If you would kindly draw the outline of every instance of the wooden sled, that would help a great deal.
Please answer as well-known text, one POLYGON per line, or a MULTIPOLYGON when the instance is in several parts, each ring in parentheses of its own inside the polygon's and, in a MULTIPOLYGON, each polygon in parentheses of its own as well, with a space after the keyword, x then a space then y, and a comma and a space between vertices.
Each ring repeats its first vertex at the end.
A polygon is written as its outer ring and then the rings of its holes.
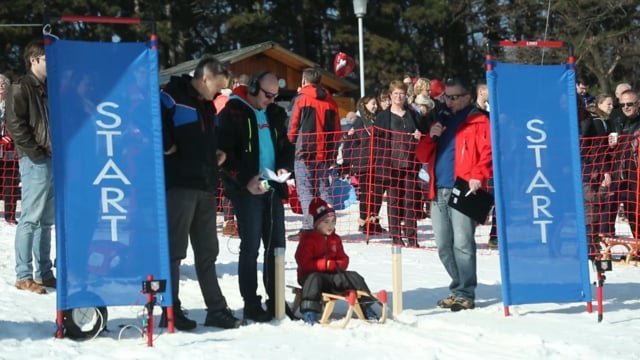
MULTIPOLYGON (((612 255, 612 248, 615 246, 621 246, 627 248, 627 254, 624 261, 625 264, 630 264, 634 256, 640 256, 640 241, 633 238, 602 237, 600 239, 604 245, 603 256, 603 260, 610 260, 612 255)), ((636 267, 638 264, 638 260, 635 263, 636 267)))
MULTIPOLYGON (((340 328, 345 328, 355 312, 358 319, 363 320, 368 322, 385 323, 387 318, 387 294, 386 290, 382 290, 375 294, 370 294, 364 291, 350 290, 343 294, 322 293, 323 312, 320 320, 320 324, 331 327, 340 328), (378 320, 368 320, 364 314, 360 306, 360 299, 364 297, 372 297, 377 299, 382 306, 380 317, 378 320), (335 308, 336 301, 345 301, 348 305, 348 310, 346 315, 338 322, 334 324, 330 322, 330 318, 335 308)), ((299 308, 302 298, 302 289, 294 286, 287 286, 292 289, 292 292, 295 295, 291 310, 295 313, 299 308)))

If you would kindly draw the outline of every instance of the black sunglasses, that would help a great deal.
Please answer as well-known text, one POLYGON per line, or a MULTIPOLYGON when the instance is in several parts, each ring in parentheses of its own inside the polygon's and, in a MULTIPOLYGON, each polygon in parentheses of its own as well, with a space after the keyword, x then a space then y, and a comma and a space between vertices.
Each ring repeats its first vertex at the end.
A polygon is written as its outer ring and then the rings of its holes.
POLYGON ((461 93, 463 94, 449 95, 445 94, 444 97, 447 99, 445 100, 455 101, 460 98, 464 96, 468 95, 468 93, 461 93))
POLYGON ((272 99, 278 96, 278 93, 272 93, 267 91, 262 88, 259 89, 264 93, 264 94, 267 99, 272 99))
POLYGON ((629 102, 627 103, 620 103, 620 106, 623 107, 633 107, 637 105, 637 102, 629 102))

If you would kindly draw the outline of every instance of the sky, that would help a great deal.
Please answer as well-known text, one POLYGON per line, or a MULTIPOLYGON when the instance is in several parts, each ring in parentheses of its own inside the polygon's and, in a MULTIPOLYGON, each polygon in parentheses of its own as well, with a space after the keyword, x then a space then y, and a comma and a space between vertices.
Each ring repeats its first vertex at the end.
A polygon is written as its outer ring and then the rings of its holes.
MULTIPOLYGON (((596 312, 587 313, 585 303, 551 303, 510 306, 511 316, 504 316, 498 250, 486 248, 488 228, 478 227, 478 283, 476 309, 454 313, 436 307, 437 300, 448 295, 449 279, 438 258, 428 221, 421 222, 420 249, 402 248, 403 311, 394 316, 389 305, 389 318, 385 324, 374 324, 354 319, 343 330, 286 319, 263 324, 253 323, 231 330, 204 327, 205 308, 196 279, 191 250, 182 267, 181 298, 190 318, 199 322, 195 331, 170 334, 155 328, 154 345, 151 349, 133 326, 141 326, 142 306, 110 307, 108 315, 107 330, 91 340, 54 339, 56 306, 55 289, 43 296, 18 290, 14 287, 15 279, 13 246, 15 227, 1 223, 0 229, 0 359, 191 359, 204 356, 219 359, 352 359, 598 359, 640 359, 640 274, 638 264, 627 265, 616 262, 613 271, 608 273, 604 289, 604 320, 598 324, 596 312)), ((351 260, 350 268, 363 275, 372 291, 386 289, 392 302, 391 246, 388 239, 380 238, 367 245, 356 237, 348 237, 344 247, 351 260)), ((241 317, 243 303, 238 290, 237 261, 239 239, 220 236, 220 254, 217 266, 220 284, 230 307, 237 317, 241 317)), ((287 284, 296 284, 295 242, 288 241, 285 257, 285 278, 287 284)), ((338 233, 352 225, 348 214, 340 213, 338 233)), ((297 217, 287 213, 287 233, 297 231, 297 217)), ((333 324, 347 312, 346 304, 336 305, 333 324)), ((290 303, 294 296, 287 291, 287 299, 290 303)))

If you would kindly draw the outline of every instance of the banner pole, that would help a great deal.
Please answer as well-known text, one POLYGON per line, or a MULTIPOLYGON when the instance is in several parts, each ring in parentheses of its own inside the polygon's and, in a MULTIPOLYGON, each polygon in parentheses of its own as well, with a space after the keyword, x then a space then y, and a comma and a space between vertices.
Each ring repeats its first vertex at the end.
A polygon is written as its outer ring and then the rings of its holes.
MULTIPOLYGON (((154 326, 153 309, 155 301, 155 295, 151 292, 147 292, 147 303, 146 305, 148 313, 148 317, 146 329, 147 339, 147 343, 148 347, 153 347, 153 330, 154 326)), ((154 279, 153 275, 147 275, 147 281, 150 282, 154 279)))
POLYGON ((58 339, 62 339, 64 336, 64 328, 63 315, 63 311, 61 310, 57 310, 56 315, 56 333, 55 337, 58 339))

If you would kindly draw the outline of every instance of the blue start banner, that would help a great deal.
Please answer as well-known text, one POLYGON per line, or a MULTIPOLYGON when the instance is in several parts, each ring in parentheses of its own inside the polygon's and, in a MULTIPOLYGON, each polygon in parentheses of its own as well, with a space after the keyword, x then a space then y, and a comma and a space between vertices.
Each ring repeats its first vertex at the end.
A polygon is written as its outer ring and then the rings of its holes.
POLYGON ((486 72, 490 95, 495 197, 500 253, 503 301, 505 305, 529 303, 591 301, 581 177, 575 72, 570 65, 526 65, 495 62, 492 70, 486 72))
MULTIPOLYGON (((49 103, 52 139, 56 214, 57 272, 57 310, 85 307, 145 304, 147 299, 141 292, 141 285, 148 275, 170 282, 159 99, 157 51, 145 43, 101 43, 58 40, 46 46, 49 103)), ((172 304, 171 291, 163 295, 163 305, 172 304)))

